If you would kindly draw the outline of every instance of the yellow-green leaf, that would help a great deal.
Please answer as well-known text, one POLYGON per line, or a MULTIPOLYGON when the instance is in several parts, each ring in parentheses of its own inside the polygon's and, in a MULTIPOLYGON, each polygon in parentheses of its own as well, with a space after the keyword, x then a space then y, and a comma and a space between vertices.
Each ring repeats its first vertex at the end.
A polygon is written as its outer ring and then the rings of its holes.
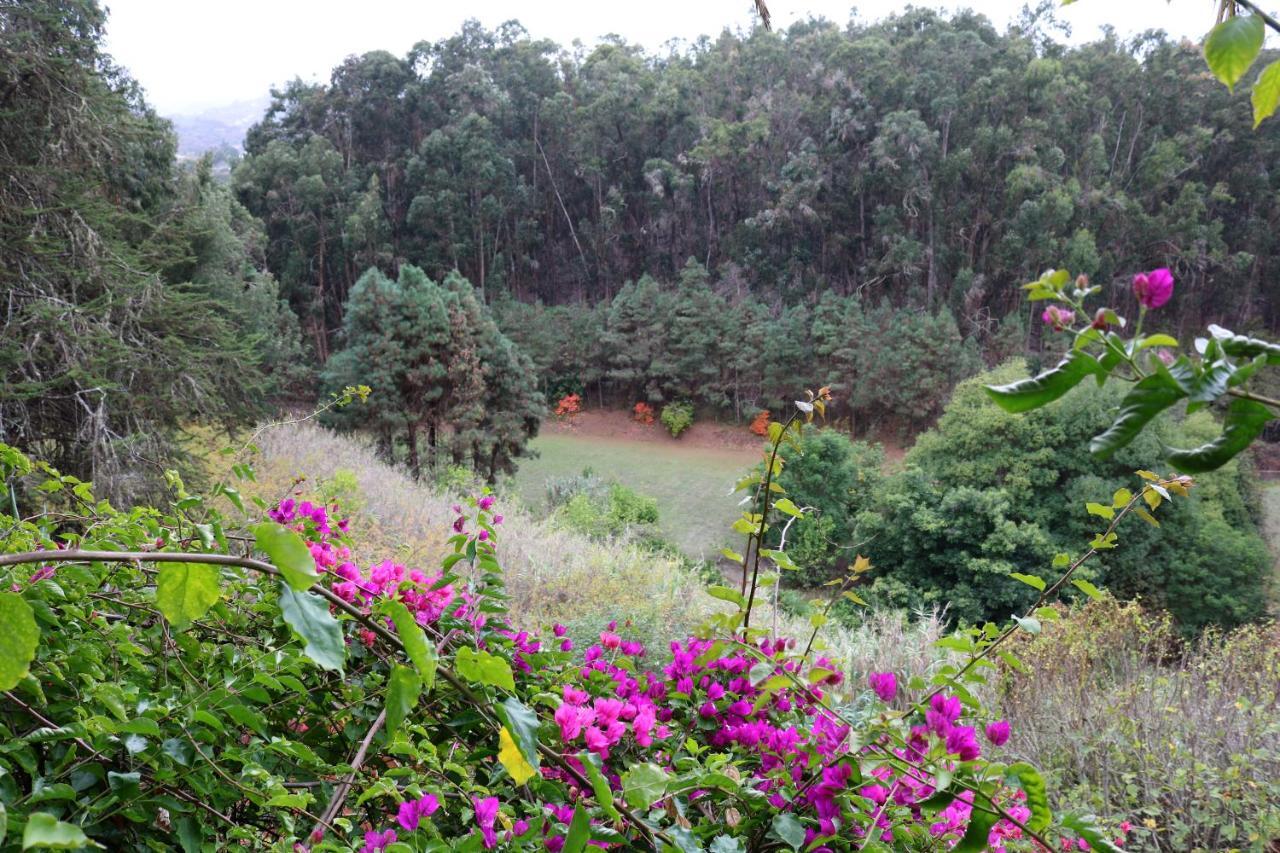
POLYGON ((535 775, 535 770, 528 762, 515 742, 506 726, 502 726, 499 733, 499 761, 508 772, 516 785, 522 785, 535 775))
POLYGON ((184 630, 195 620, 203 616, 221 597, 219 568, 215 565, 196 563, 161 563, 157 575, 156 603, 162 614, 178 630, 184 630))
POLYGON ((1101 591, 1089 581, 1081 579, 1073 579, 1072 583, 1090 598, 1095 600, 1099 600, 1103 598, 1101 591))
POLYGON ((1204 55, 1211 72, 1230 89, 1242 78, 1254 61, 1262 48, 1265 34, 1265 24, 1259 15, 1236 15, 1217 24, 1207 37, 1204 47, 1204 55))
POLYGON ((28 673, 30 664, 35 656, 39 640, 39 631, 31 608, 21 596, 15 593, 0 593, 0 625, 4 626, 0 633, 0 689, 7 690, 16 686, 28 673))
POLYGON ((281 572, 285 580, 294 591, 303 592, 310 588, 318 579, 315 562, 305 542, 299 534, 275 522, 264 522, 253 527, 256 547, 268 555, 269 559, 281 572))

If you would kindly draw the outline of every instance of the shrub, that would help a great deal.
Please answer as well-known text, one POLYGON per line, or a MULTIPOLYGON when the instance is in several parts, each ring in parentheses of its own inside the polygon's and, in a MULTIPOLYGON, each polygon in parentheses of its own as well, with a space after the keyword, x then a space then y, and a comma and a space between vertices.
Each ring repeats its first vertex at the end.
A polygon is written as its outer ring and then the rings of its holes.
POLYGON ((554 415, 561 420, 570 420, 581 411, 581 396, 576 393, 570 393, 560 398, 554 411, 554 415))
MULTIPOLYGON (((1158 421, 1108 460, 1099 460, 1088 451, 1089 439, 1106 428, 1125 389, 1115 382, 1101 388, 1086 382, 1055 403, 1025 414, 1004 413, 984 392, 983 384, 1004 382, 1026 372, 1016 361, 958 385, 936 428, 921 435, 905 460, 905 470, 886 483, 876 499, 876 510, 859 517, 870 558, 883 572, 876 585, 896 607, 951 603, 951 617, 979 622, 1000 617, 1027 596, 1016 581, 997 577, 1035 565, 1046 550, 1076 554, 1098 521, 1085 511, 1085 504, 1131 484, 1133 470, 1165 470, 1162 445, 1187 446, 1213 431, 1212 419, 1202 411, 1180 422, 1158 421)), ((1097 564, 1095 577, 1122 598, 1141 596, 1156 607, 1167 607, 1188 634, 1212 624, 1231 626, 1260 618, 1265 613, 1266 581, 1272 563, 1245 501, 1253 486, 1249 475, 1235 459, 1220 469, 1197 476, 1191 499, 1169 508, 1160 528, 1135 524, 1122 533, 1122 545, 1097 564)))
POLYGON ((869 506, 873 495, 882 478, 883 452, 878 446, 851 440, 837 429, 805 429, 798 443, 799 453, 794 453, 776 480, 796 506, 810 507, 814 510, 792 524, 787 550, 800 571, 784 576, 784 583, 815 587, 826 581, 851 559, 855 538, 853 521, 857 514, 869 506))
POLYGON ((652 406, 644 402, 637 402, 633 408, 633 420, 644 425, 652 425, 655 420, 655 414, 652 406))
POLYGON ((694 410, 692 404, 685 402, 674 402, 664 406, 661 413, 661 421, 672 436, 677 438, 694 423, 694 410))
POLYGON ((755 434, 762 437, 766 436, 771 415, 768 409, 759 411, 753 419, 749 426, 750 431, 755 434))
POLYGON ((606 483, 589 467, 585 467, 580 474, 547 477, 545 488, 548 508, 552 510, 566 504, 576 495, 583 494, 596 499, 605 493, 606 483))
POLYGON ((560 514, 570 528, 596 538, 618 537, 652 527, 658 520, 658 505, 655 499, 642 495, 627 487, 617 483, 609 484, 606 494, 602 488, 580 490, 574 493, 564 504, 560 514))

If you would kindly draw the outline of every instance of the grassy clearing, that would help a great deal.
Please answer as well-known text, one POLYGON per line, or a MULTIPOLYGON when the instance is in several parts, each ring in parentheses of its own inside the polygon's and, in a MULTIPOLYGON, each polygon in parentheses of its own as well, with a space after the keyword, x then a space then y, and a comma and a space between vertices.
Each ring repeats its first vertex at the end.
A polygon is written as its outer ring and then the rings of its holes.
POLYGON ((514 483, 520 497, 531 510, 541 513, 546 507, 545 484, 548 477, 579 473, 588 466, 607 480, 615 480, 658 501, 660 512, 658 527, 663 537, 679 546, 684 553, 693 558, 711 557, 732 538, 730 526, 739 513, 739 495, 730 495, 733 485, 758 458, 754 450, 689 446, 677 443, 559 433, 541 435, 531 444, 540 457, 522 460, 514 483))

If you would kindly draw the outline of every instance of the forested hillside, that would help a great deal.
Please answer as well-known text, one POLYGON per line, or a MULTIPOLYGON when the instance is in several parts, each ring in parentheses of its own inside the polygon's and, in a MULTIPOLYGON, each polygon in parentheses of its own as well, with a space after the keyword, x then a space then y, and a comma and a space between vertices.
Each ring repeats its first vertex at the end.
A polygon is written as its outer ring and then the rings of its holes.
MULTIPOLYGON (((1127 43, 1112 37, 1077 48, 1059 45, 1047 10, 1002 34, 980 15, 913 10, 878 23, 847 26, 817 20, 779 32, 725 33, 674 53, 653 55, 615 38, 588 50, 532 40, 515 22, 491 32, 473 23, 448 40, 420 43, 404 58, 379 51, 348 59, 325 85, 291 84, 250 134, 234 184, 238 198, 267 225, 267 259, 318 354, 330 353, 352 285, 371 266, 392 274, 402 262, 420 266, 433 280, 459 269, 504 318, 504 328, 531 351, 548 385, 614 395, 622 402, 689 397, 739 410, 780 400, 809 356, 841 386, 894 384, 883 366, 901 353, 861 354, 865 365, 831 363, 835 351, 909 322, 964 373, 977 363, 957 350, 961 337, 990 363, 1038 344, 1041 325, 1017 287, 1049 267, 1066 267, 1108 287, 1104 296, 1119 309, 1134 308, 1125 277, 1138 269, 1169 267, 1179 281, 1171 331, 1187 332, 1210 320, 1236 328, 1275 327, 1278 199, 1272 172, 1280 144, 1274 125, 1251 130, 1247 91, 1233 95, 1206 73, 1199 46, 1151 34, 1127 43), (857 318, 820 317, 824 295, 856 300, 857 318), (752 363, 752 343, 767 338, 781 366, 752 363), (644 326, 656 316, 674 318, 659 335, 644 326)), ((881 400, 915 418, 932 414, 931 387, 917 399, 881 400)))

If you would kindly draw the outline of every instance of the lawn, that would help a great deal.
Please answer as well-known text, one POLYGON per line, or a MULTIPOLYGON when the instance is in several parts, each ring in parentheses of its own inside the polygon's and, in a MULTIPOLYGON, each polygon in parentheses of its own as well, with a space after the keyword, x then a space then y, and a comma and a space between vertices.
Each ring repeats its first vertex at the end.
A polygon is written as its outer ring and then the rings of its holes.
POLYGON ((614 480, 657 500, 661 510, 658 526, 664 537, 678 545, 688 556, 710 557, 736 536, 728 529, 739 513, 740 494, 730 494, 734 484, 757 459, 756 451, 742 448, 716 448, 680 444, 676 442, 566 433, 545 433, 530 444, 540 457, 522 460, 514 483, 522 499, 534 512, 546 510, 545 483, 548 477, 579 473, 588 466, 605 479, 614 480))

